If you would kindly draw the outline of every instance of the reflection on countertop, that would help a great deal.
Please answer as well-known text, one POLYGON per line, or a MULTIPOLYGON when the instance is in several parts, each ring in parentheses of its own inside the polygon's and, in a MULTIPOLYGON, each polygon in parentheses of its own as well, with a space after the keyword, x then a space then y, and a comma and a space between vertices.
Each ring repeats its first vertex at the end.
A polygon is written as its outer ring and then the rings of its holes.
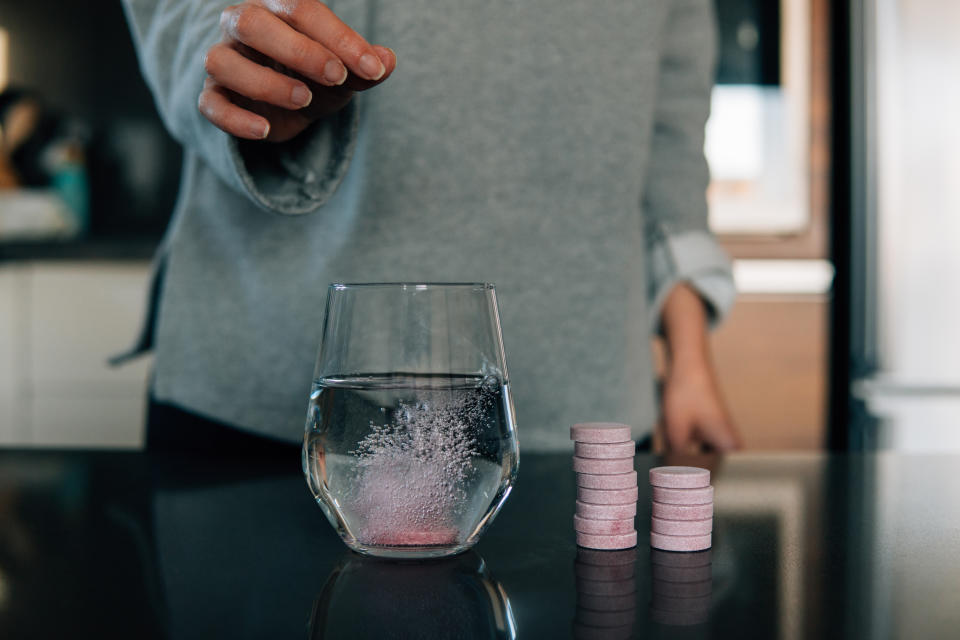
POLYGON ((519 635, 506 591, 490 574, 484 561, 474 550, 452 558, 427 561, 395 561, 364 557, 353 553, 345 553, 332 572, 315 602, 310 621, 310 638, 378 639, 387 637, 410 638, 441 638, 454 632, 457 638, 511 640, 519 635))

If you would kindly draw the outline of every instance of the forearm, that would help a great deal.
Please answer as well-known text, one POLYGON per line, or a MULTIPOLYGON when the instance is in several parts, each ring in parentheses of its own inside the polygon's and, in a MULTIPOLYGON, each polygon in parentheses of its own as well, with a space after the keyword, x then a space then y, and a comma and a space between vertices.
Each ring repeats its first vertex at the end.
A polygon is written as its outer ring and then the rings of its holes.
POLYGON ((682 282, 674 286, 667 296, 662 308, 661 323, 670 360, 671 372, 700 370, 710 366, 710 354, 708 338, 708 321, 706 308, 702 299, 689 284, 682 282))
POLYGON ((740 437, 724 403, 710 355, 707 311, 704 302, 689 284, 682 282, 672 288, 663 306, 661 317, 663 332, 666 338, 670 362, 663 393, 662 406, 665 432, 670 449, 677 452, 705 446, 723 451, 731 451, 741 447, 740 437))

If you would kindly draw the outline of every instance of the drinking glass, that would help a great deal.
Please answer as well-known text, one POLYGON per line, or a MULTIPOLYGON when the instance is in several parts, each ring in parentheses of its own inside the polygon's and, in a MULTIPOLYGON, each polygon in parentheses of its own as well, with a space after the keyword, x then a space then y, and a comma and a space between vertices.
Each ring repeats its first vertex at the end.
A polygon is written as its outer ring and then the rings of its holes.
POLYGON ((400 558, 441 557, 470 549, 493 519, 510 493, 518 468, 516 429, 494 285, 483 283, 430 284, 386 283, 382 284, 332 284, 329 289, 322 336, 308 408, 302 457, 304 474, 315 499, 348 547, 364 555, 400 558))

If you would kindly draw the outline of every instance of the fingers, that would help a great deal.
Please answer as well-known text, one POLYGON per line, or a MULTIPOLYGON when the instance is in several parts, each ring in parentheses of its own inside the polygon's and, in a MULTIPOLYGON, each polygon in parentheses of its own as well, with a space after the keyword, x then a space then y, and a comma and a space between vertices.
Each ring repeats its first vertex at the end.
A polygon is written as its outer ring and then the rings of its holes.
POLYGON ((668 450, 677 453, 700 451, 704 449, 725 452, 735 451, 742 448, 742 442, 738 432, 726 414, 718 411, 704 410, 698 412, 674 411, 667 412, 664 418, 663 429, 668 450))
POLYGON ((250 3, 226 9, 221 15, 221 28, 228 39, 241 43, 292 70, 322 85, 333 86, 343 84, 348 74, 347 69, 338 57, 326 47, 295 29, 265 8, 250 3))
POLYGON ((209 121, 222 130, 236 137, 253 140, 261 140, 267 138, 270 132, 270 124, 265 118, 234 104, 231 100, 226 88, 207 78, 198 100, 198 109, 209 121))
POLYGON ((240 52, 224 44, 219 44, 210 49, 205 60, 205 69, 215 83, 248 98, 293 110, 305 107, 312 101, 312 93, 305 83, 256 63, 243 56, 240 52))
POLYGON ((390 48, 379 46, 375 46, 374 48, 385 68, 385 72, 379 80, 374 81, 366 80, 354 75, 349 75, 344 87, 356 91, 365 91, 382 83, 388 79, 395 69, 397 64, 396 54, 390 48))
POLYGON ((217 127, 240 138, 279 140, 295 136, 315 119, 336 111, 349 101, 354 92, 366 90, 384 81, 396 67, 396 55, 387 47, 373 46, 343 22, 324 4, 316 0, 248 0, 221 12, 223 40, 208 51, 204 65, 209 76, 198 101, 199 111, 217 127))
POLYGON ((313 0, 263 0, 263 5, 290 25, 294 29, 326 47, 344 63, 350 72, 365 80, 374 81, 381 80, 386 72, 386 67, 372 46, 362 37, 336 16, 331 9, 321 2, 313 0))
POLYGON ((742 442, 737 432, 733 426, 724 422, 709 430, 704 432, 704 440, 713 447, 722 452, 730 452, 738 450, 742 448, 742 442))

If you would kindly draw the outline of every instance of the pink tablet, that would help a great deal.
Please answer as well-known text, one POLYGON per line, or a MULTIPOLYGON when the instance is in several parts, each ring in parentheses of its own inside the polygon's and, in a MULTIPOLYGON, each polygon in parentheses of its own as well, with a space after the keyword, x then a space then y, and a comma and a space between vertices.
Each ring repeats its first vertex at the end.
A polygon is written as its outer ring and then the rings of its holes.
POLYGON ((622 458, 632 458, 635 454, 635 443, 631 440, 626 442, 602 444, 575 442, 574 455, 585 458, 613 459, 622 458))
POLYGON ((574 455, 573 460, 573 466, 574 472, 599 475, 624 474, 633 470, 634 461, 633 458, 610 459, 602 459, 582 458, 574 455))
POLYGON ((577 442, 592 443, 620 443, 631 439, 631 428, 627 425, 618 423, 600 422, 595 422, 591 423, 581 423, 573 425, 570 430, 570 435, 571 439, 577 442))
POLYGON ((714 495, 714 490, 712 486, 693 489, 674 489, 654 486, 652 489, 652 500, 658 502, 668 504, 695 505, 712 503, 714 495))
POLYGON ((712 532, 713 519, 709 518, 700 520, 672 520, 653 517, 651 520, 651 531, 662 534, 686 536, 705 535, 712 532))
POLYGON ((624 549, 636 546, 637 540, 637 533, 634 531, 626 534, 610 535, 596 535, 576 532, 576 542, 578 546, 596 549, 624 549))
POLYGON ((637 471, 631 471, 627 473, 604 475, 598 475, 583 473, 576 474, 577 486, 593 489, 620 489, 633 487, 637 486, 637 471))
POLYGON ((652 516, 665 519, 682 520, 700 520, 713 517, 713 503, 698 505, 682 505, 666 504, 654 501, 652 504, 652 516))
POLYGON ((710 485, 710 470, 687 466, 664 466, 650 469, 649 474, 649 481, 652 486, 671 488, 702 488, 710 485))
POLYGON ((636 501, 627 504, 619 505, 601 505, 585 503, 581 501, 577 500, 575 504, 575 514, 585 519, 604 520, 620 520, 630 518, 634 518, 636 515, 637 505, 636 501))
POLYGON ((578 532, 584 533, 604 535, 611 535, 628 533, 634 530, 634 517, 617 520, 606 520, 588 519, 574 514, 574 530, 578 532))
POLYGON ((630 488, 606 490, 602 489, 590 489, 583 487, 578 487, 577 496, 580 501, 593 504, 627 504, 631 502, 636 502, 638 498, 638 487, 635 486, 630 488))
POLYGON ((650 537, 650 543, 652 547, 667 551, 699 551, 712 547, 712 534, 697 536, 673 536, 651 532, 650 537))

